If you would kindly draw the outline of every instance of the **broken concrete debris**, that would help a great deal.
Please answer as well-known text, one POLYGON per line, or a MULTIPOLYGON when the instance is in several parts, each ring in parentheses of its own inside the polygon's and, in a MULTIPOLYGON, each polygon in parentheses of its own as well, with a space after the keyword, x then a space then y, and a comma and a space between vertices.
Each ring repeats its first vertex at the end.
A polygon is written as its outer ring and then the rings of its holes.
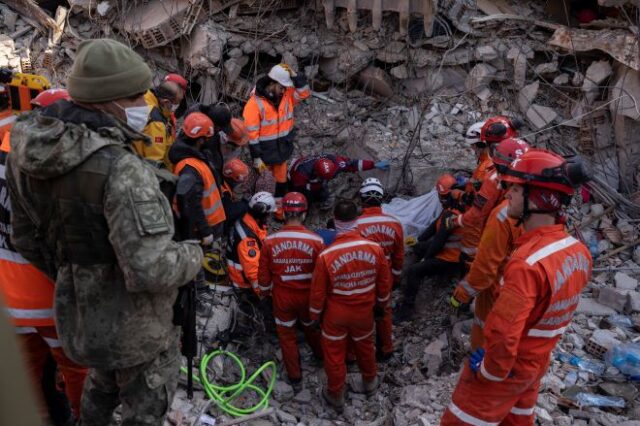
MULTIPOLYGON (((168 72, 180 72, 190 78, 192 100, 207 103, 225 101, 238 111, 253 89, 256 77, 280 61, 307 75, 318 97, 299 107, 297 146, 303 154, 342 151, 349 155, 390 160, 395 166, 382 182, 400 196, 427 193, 443 170, 472 169, 475 159, 464 140, 464 132, 471 123, 499 113, 524 119, 523 133, 531 144, 590 154, 598 179, 610 187, 594 183, 584 211, 570 210, 571 225, 593 219, 580 230, 585 241, 595 240, 596 267, 611 268, 594 278, 581 299, 573 321, 558 348, 587 360, 605 363, 607 351, 640 338, 640 293, 637 285, 640 248, 631 244, 637 240, 639 211, 619 200, 640 200, 640 79, 637 28, 587 29, 548 23, 539 3, 502 0, 390 1, 330 1, 318 2, 320 15, 309 14, 304 6, 284 1, 162 1, 169 8, 158 7, 159 0, 131 3, 125 12, 111 1, 74 1, 56 46, 47 53, 49 29, 40 33, 42 25, 0 3, 0 65, 22 70, 30 62, 33 72, 47 75, 55 86, 62 86, 80 39, 104 36, 130 40, 148 60, 158 80, 168 72), (486 13, 494 18, 506 14, 530 18, 529 22, 502 20, 501 28, 471 26, 471 19, 486 13), (614 315, 626 318, 633 326, 611 325, 614 315), (329 8, 332 14, 332 30, 321 21, 329 8), (399 170, 406 155, 408 173, 399 170)), ((323 404, 317 391, 325 379, 308 348, 302 349, 303 383, 295 389, 279 375, 271 403, 276 411, 253 424, 364 424, 436 425, 448 402, 469 345, 470 318, 451 318, 441 304, 450 288, 428 280, 417 304, 424 307, 414 322, 393 328, 398 350, 389 362, 380 366, 381 388, 374 400, 350 390, 344 415, 337 416, 323 404)), ((640 416, 639 396, 626 387, 626 376, 610 364, 600 376, 554 359, 544 380, 536 411, 540 424, 622 424, 640 416), (626 408, 578 408, 567 392, 573 387, 586 394, 624 397, 626 408)), ((248 343, 235 351, 252 355, 243 361, 252 366, 277 357, 277 341, 268 337, 266 343, 248 343)), ((203 396, 190 403, 181 392, 174 402, 175 419, 194 419, 204 406, 203 396)), ((353 197, 353 180, 336 179, 335 194, 353 197)), ((600 0, 608 6, 636 7, 627 2, 600 0)), ((208 412, 221 423, 226 419, 213 407, 208 412)), ((357 367, 349 365, 349 374, 357 377, 357 367)))

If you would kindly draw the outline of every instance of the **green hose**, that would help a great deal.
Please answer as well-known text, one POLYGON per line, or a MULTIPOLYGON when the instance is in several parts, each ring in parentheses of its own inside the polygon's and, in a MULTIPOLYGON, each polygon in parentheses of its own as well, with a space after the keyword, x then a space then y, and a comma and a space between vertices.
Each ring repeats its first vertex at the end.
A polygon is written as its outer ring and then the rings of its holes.
MULTIPOLYGON (((243 363, 237 355, 231 352, 222 350, 216 350, 205 355, 200 362, 199 373, 200 377, 193 376, 194 380, 200 383, 208 397, 216 403, 221 410, 230 415, 238 417, 254 413, 256 411, 268 408, 269 404, 269 398, 274 388, 276 377, 276 365, 272 360, 265 363, 246 380, 246 370, 243 363), (207 374, 207 366, 213 359, 220 356, 226 356, 232 359, 239 368, 241 376, 238 383, 226 386, 222 386, 216 385, 210 382, 207 374), (261 399, 256 405, 245 408, 235 406, 232 403, 248 389, 255 392, 261 399), (272 368, 271 376, 266 391, 253 384, 254 380, 264 371, 269 368, 272 368)), ((190 373, 182 366, 181 371, 186 374, 190 373)))

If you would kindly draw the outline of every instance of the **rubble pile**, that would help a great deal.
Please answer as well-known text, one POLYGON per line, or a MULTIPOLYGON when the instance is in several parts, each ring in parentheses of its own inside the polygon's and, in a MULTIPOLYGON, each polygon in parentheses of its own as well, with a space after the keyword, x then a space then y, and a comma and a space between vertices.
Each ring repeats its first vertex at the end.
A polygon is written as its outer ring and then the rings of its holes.
MULTIPOLYGON (((179 72, 190 79, 190 100, 206 103, 227 102, 238 116, 258 76, 280 61, 309 76, 314 96, 296 110, 297 153, 337 152, 355 158, 390 159, 391 172, 371 171, 396 196, 421 194, 430 191, 437 177, 445 171, 465 171, 474 167, 475 158, 463 138, 469 124, 500 113, 524 121, 519 133, 533 145, 568 154, 579 153, 591 160, 595 177, 570 211, 570 227, 589 247, 595 259, 594 276, 544 378, 536 411, 540 424, 575 425, 633 425, 640 416, 638 386, 606 355, 640 344, 640 252, 638 230, 640 212, 640 63, 637 10, 633 2, 600 0, 596 19, 578 24, 575 10, 567 17, 570 2, 483 0, 424 1, 424 9, 403 8, 350 10, 344 1, 327 2, 271 0, 255 1, 200 1, 174 0, 126 1, 70 0, 70 7, 48 11, 57 27, 0 3, 0 66, 47 76, 55 87, 64 85, 78 43, 85 38, 112 37, 131 43, 148 61, 159 79, 168 72, 179 72)), ((305 347, 302 351, 304 382, 298 390, 278 379, 271 403, 274 411, 250 424, 333 425, 436 425, 454 386, 461 363, 468 350, 469 316, 456 317, 449 310, 450 281, 425 281, 417 305, 425 308, 414 321, 393 329, 398 349, 392 360, 380 366, 382 385, 377 395, 368 399, 360 392, 356 365, 350 367, 346 412, 339 416, 323 404, 318 392, 324 379, 321 367, 305 347)), ((245 341, 231 343, 234 352, 241 353, 249 371, 255 371, 264 360, 280 357, 276 339, 264 332, 245 341)), ((208 407, 201 390, 191 403, 180 390, 169 420, 172 424, 193 424, 208 407)), ((352 197, 359 177, 345 174, 330 184, 337 197, 352 197)), ((312 225, 324 225, 324 216, 314 215, 312 225)), ((212 409, 220 424, 229 419, 212 409)), ((211 326, 200 318, 200 328, 211 326)))

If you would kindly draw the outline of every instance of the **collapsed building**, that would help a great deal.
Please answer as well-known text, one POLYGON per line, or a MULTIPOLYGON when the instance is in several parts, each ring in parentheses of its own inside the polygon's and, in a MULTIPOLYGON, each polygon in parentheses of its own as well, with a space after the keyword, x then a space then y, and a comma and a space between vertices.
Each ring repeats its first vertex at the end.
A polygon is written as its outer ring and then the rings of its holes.
MULTIPOLYGON (((238 116, 257 76, 282 61, 309 76, 314 96, 297 111, 298 153, 341 152, 353 157, 392 160, 391 172, 374 172, 394 196, 408 197, 429 192, 438 176, 445 171, 463 172, 472 168, 475 160, 463 141, 467 126, 488 116, 502 114, 523 120, 522 136, 533 145, 589 158, 594 174, 589 196, 577 201, 570 211, 572 228, 587 241, 596 241, 598 271, 585 293, 575 319, 559 350, 602 361, 603 353, 617 345, 639 339, 640 297, 634 277, 640 270, 638 223, 640 219, 640 43, 637 2, 620 0, 577 1, 439 0, 73 0, 66 2, 36 2, 31 0, 0 3, 0 66, 48 77, 55 87, 64 86, 78 43, 86 38, 111 37, 125 41, 147 59, 158 80, 168 72, 178 72, 190 80, 189 102, 227 103, 238 116)), ((397 356, 383 369, 384 384, 375 402, 355 394, 341 417, 322 407, 312 392, 322 380, 318 368, 305 366, 305 389, 297 395, 283 380, 276 383, 271 417, 263 417, 264 424, 375 424, 418 425, 436 424, 451 392, 468 341, 469 320, 452 316, 444 308, 448 288, 425 285, 430 291, 420 296, 428 310, 417 320, 393 331, 401 347, 397 356)), ((638 391, 614 366, 595 373, 555 359, 544 382, 536 413, 543 424, 612 424, 640 418, 638 391), (597 408, 575 402, 579 392, 623 398, 623 406, 597 408)), ((178 397, 171 420, 175 424, 189 424, 206 405, 203 399, 193 404, 178 397)), ((331 185, 338 196, 352 197, 357 177, 343 176, 331 185)), ((278 354, 272 341, 252 351, 251 363, 278 354)), ((250 346, 247 342, 235 346, 239 351, 250 346)), ((354 374, 351 387, 359 387, 354 374)))

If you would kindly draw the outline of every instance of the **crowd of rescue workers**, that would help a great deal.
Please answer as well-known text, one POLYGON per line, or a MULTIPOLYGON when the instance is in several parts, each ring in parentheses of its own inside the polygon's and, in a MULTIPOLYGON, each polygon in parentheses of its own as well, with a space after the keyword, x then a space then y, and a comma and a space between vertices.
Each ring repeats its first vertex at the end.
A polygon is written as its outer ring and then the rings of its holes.
POLYGON ((588 248, 566 231, 564 210, 588 177, 580 160, 533 147, 518 136, 518 124, 503 115, 470 125, 465 138, 477 156, 477 166, 469 176, 443 173, 434 185, 443 211, 419 236, 404 236, 402 223, 383 209, 389 197, 379 179, 368 176, 357 190, 357 200, 334 198, 327 183, 341 173, 390 169, 390 162, 353 159, 330 153, 301 157, 295 148, 295 109, 312 94, 305 75, 281 63, 257 80, 241 117, 233 117, 228 105, 184 105, 189 82, 178 74, 168 74, 152 89, 152 72, 139 55, 115 40, 99 39, 81 42, 65 89, 47 89, 32 100, 33 111, 20 114, 2 140, 0 187, 3 195, 0 287, 6 309, 15 326, 43 416, 52 424, 106 425, 120 403, 122 425, 162 425, 176 390, 181 359, 174 309, 180 288, 196 281, 200 295, 213 285, 204 273, 218 270, 209 263, 226 258, 224 284, 257 306, 269 306, 282 353, 284 378, 298 391, 303 383, 297 333, 299 329, 327 376, 320 393, 326 403, 341 413, 345 405, 347 362, 356 362, 362 377, 362 388, 367 397, 375 394, 379 385, 377 365, 394 357, 393 325, 413 320, 422 283, 428 299, 435 283, 449 284, 447 279, 424 281, 425 277, 443 276, 456 279, 450 302, 455 310, 473 305, 471 352, 440 424, 533 425, 539 385, 547 370, 551 352, 569 324, 593 265, 588 248), (252 174, 272 173, 276 190, 246 194, 252 174), (310 230, 304 225, 311 207, 333 214, 325 229, 310 230), (59 403, 60 396, 51 379, 58 366, 72 412, 59 403), (414 263, 404 266, 405 246, 413 253, 414 263), (393 290, 401 294, 392 308, 393 290), (175 114, 181 104, 181 126, 175 114))

